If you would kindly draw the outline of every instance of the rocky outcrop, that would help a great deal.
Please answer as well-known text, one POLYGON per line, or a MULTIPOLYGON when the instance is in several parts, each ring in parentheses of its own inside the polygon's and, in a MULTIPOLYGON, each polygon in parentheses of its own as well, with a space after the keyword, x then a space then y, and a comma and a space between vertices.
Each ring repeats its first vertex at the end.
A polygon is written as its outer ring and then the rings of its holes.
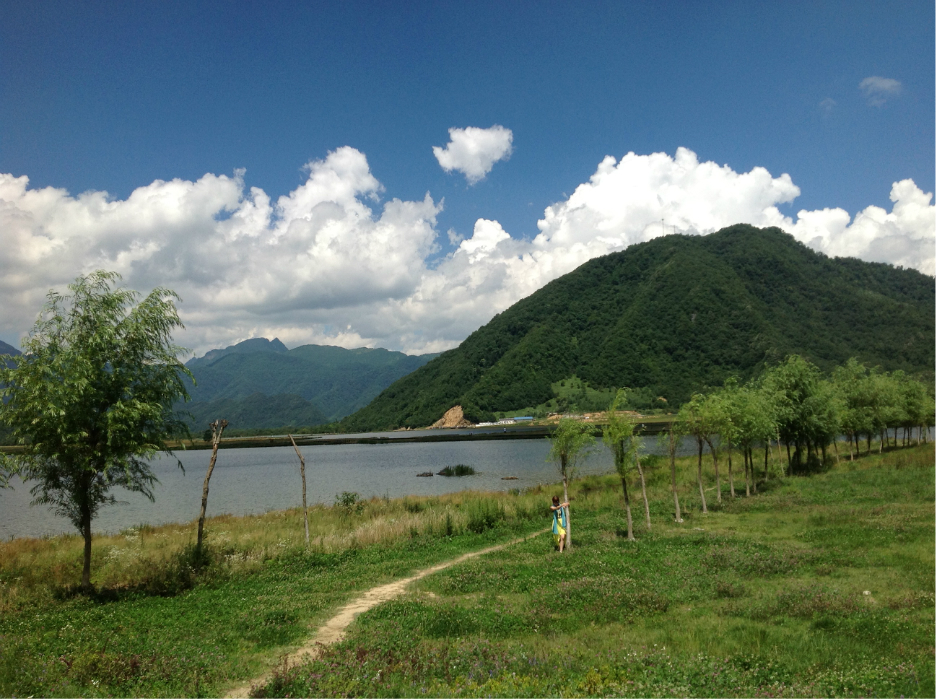
POLYGON ((446 429, 470 427, 475 425, 465 418, 462 407, 459 405, 448 410, 441 419, 431 425, 429 429, 446 429))

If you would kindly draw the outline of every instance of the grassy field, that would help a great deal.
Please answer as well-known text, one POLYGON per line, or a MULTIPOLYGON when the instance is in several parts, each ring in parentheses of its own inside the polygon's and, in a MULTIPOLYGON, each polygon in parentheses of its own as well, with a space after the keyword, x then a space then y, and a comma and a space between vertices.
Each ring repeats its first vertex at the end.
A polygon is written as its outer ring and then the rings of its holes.
MULTIPOLYGON (((684 524, 673 524, 667 469, 658 467, 648 476, 654 529, 645 531, 641 507, 633 501, 638 542, 626 542, 618 479, 602 476, 574 482, 572 516, 575 551, 558 555, 545 535, 422 579, 404 596, 359 616, 345 640, 311 663, 281 671, 256 695, 421 696, 818 696, 933 696, 934 684, 934 451, 930 445, 875 454, 809 477, 771 478, 754 497, 729 500, 724 474, 721 506, 708 482, 709 514, 700 514, 692 460, 679 461, 684 524)), ((367 589, 440 561, 545 527, 547 499, 560 487, 501 494, 464 493, 438 498, 377 499, 312 509, 312 547, 303 547, 301 513, 294 510, 253 517, 209 519, 209 557, 200 568, 191 547, 193 526, 140 527, 95 540, 93 578, 100 591, 90 599, 69 587, 79 578, 81 545, 77 536, 0 543, 0 695, 87 696, 211 696, 270 669, 283 654, 303 641, 344 602, 367 589)))

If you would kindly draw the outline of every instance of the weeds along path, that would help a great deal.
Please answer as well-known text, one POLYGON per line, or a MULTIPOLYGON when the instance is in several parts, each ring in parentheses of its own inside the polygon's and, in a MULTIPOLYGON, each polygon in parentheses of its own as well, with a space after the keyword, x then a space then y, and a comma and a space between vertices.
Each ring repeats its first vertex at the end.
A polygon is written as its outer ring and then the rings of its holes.
MULTIPOLYGON (((550 530, 545 529, 508 542, 465 554, 422 570, 409 577, 372 588, 340 609, 338 613, 317 630, 313 637, 297 650, 287 655, 283 660, 283 665, 287 667, 316 659, 325 646, 336 643, 343 639, 345 631, 356 616, 382 603, 402 595, 409 584, 422 578, 475 557, 490 553, 527 540, 550 530)), ((270 680, 272 675, 268 673, 238 686, 225 695, 227 699, 239 699, 249 697, 251 688, 264 684, 270 680)))

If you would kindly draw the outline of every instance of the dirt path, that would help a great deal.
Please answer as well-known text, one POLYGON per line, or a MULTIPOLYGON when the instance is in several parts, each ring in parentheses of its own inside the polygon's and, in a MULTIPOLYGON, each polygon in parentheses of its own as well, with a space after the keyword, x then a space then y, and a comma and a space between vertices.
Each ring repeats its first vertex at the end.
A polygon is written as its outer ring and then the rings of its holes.
MULTIPOLYGON (((402 595, 409 584, 424 577, 472 558, 496 551, 531 538, 549 530, 548 529, 498 545, 465 554, 422 570, 410 577, 372 588, 340 609, 338 613, 317 630, 314 636, 301 647, 283 658, 284 666, 293 666, 316 658, 323 647, 340 641, 344 636, 345 631, 356 616, 380 604, 402 595)), ((272 678, 271 672, 234 688, 226 695, 226 699, 239 699, 248 697, 252 687, 266 683, 272 678)))

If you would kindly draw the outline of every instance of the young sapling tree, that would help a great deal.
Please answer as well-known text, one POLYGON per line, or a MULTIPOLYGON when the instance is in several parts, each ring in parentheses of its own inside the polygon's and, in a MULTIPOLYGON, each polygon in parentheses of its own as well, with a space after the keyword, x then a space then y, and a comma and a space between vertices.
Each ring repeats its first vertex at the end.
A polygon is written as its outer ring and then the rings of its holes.
MULTIPOLYGON (((589 425, 572 418, 562 418, 550 438, 551 444, 549 459, 555 462, 561 475, 563 484, 564 502, 569 502, 568 487, 576 474, 577 466, 579 462, 587 457, 593 448, 595 441, 589 425)), ((568 506, 566 512, 566 549, 571 551, 572 547, 570 513, 568 506)))
POLYGON ((0 384, 6 400, 0 415, 24 451, 7 459, 8 468, 26 480, 34 480, 33 503, 50 505, 56 513, 69 519, 85 539, 81 587, 90 589, 92 521, 102 506, 116 502, 110 490, 117 485, 153 500, 152 485, 157 481, 147 460, 160 451, 169 452, 166 436, 188 432, 171 407, 178 400, 188 398, 182 377, 192 375, 177 358, 183 351, 171 342, 172 330, 182 326, 175 307, 177 295, 159 287, 140 302, 138 292, 113 286, 121 278, 114 272, 96 271, 69 284, 70 296, 50 290, 45 306, 27 338, 22 342, 23 354, 12 358, 12 365, 0 363, 0 384))

